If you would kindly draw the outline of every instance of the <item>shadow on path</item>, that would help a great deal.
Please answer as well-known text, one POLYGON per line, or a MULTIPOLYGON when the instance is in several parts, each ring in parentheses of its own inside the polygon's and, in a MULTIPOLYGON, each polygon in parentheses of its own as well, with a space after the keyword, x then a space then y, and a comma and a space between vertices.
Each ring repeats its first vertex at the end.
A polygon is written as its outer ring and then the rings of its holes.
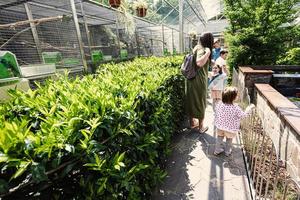
POLYGON ((235 140, 234 142, 233 153, 229 158, 222 154, 218 156, 213 155, 216 140, 213 133, 212 122, 208 133, 202 134, 198 132, 185 129, 181 131, 174 137, 172 145, 172 153, 167 162, 167 169, 168 175, 162 185, 153 192, 152 199, 155 200, 177 200, 194 199, 199 200, 206 199, 210 200, 239 199, 239 200, 248 199, 247 194, 246 178, 246 173, 241 151, 235 140), (227 196, 231 193, 232 198, 227 196))

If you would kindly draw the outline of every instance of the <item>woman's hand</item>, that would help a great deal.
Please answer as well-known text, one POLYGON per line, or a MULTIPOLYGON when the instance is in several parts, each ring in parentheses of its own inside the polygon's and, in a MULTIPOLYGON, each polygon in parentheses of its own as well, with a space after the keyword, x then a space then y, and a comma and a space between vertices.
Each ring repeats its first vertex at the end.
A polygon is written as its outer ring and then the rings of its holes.
POLYGON ((205 52, 210 54, 211 53, 210 48, 206 47, 205 50, 205 52))
POLYGON ((205 47, 207 48, 204 48, 205 54, 203 55, 199 58, 198 57, 196 63, 198 67, 203 67, 209 58, 211 52, 209 48, 205 47))

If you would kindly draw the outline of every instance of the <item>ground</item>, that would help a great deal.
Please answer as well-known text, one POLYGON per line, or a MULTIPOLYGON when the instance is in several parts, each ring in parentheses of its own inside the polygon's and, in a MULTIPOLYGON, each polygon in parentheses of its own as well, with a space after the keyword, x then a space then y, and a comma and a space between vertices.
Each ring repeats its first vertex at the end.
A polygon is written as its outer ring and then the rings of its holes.
POLYGON ((238 136, 233 142, 233 153, 229 158, 222 154, 216 157, 213 153, 216 141, 213 129, 213 113, 211 105, 211 101, 210 100, 206 112, 205 123, 210 127, 206 134, 199 134, 199 132, 191 130, 185 128, 176 135, 172 144, 172 153, 167 163, 167 169, 168 175, 164 183, 157 188, 153 195, 152 199, 157 200, 183 200, 187 199, 204 200, 246 200, 251 199, 249 189, 247 175, 241 149, 240 141, 238 136))

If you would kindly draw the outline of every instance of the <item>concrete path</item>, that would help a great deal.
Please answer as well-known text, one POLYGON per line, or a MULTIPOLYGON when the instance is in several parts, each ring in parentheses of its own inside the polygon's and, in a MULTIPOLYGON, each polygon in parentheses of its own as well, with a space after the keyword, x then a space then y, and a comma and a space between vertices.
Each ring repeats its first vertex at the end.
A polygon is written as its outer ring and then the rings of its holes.
POLYGON ((209 126, 209 131, 205 134, 200 134, 197 132, 185 129, 175 137, 172 147, 172 153, 168 161, 167 167, 168 175, 164 182, 154 193, 152 197, 153 200, 184 200, 188 199, 203 200, 251 200, 248 187, 247 176, 239 143, 236 138, 233 142, 233 152, 231 156, 227 157, 223 154, 216 156, 213 153, 215 145, 215 136, 213 132, 213 113, 210 101, 206 113, 205 124, 209 126))

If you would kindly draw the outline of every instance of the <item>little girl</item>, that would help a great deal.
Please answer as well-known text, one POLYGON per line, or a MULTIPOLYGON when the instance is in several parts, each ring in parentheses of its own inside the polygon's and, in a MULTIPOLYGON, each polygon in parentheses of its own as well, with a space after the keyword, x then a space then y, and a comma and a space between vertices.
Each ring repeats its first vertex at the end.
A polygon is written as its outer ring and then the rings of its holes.
POLYGON ((236 135, 239 130, 240 126, 240 121, 244 118, 249 115, 251 111, 255 106, 252 104, 246 108, 245 112, 237 105, 232 102, 237 98, 238 92, 237 87, 227 87, 222 94, 222 102, 217 103, 215 110, 215 123, 217 135, 217 141, 215 149, 214 154, 217 155, 225 151, 225 155, 228 156, 232 153, 232 140, 236 135), (226 137, 226 143, 225 150, 221 147, 224 137, 226 137))
POLYGON ((221 100, 222 96, 222 93, 224 89, 225 84, 227 77, 227 73, 226 69, 222 70, 222 67, 216 64, 212 67, 212 73, 209 79, 208 89, 211 90, 211 95, 213 106, 213 110, 215 110, 216 103, 221 100))

